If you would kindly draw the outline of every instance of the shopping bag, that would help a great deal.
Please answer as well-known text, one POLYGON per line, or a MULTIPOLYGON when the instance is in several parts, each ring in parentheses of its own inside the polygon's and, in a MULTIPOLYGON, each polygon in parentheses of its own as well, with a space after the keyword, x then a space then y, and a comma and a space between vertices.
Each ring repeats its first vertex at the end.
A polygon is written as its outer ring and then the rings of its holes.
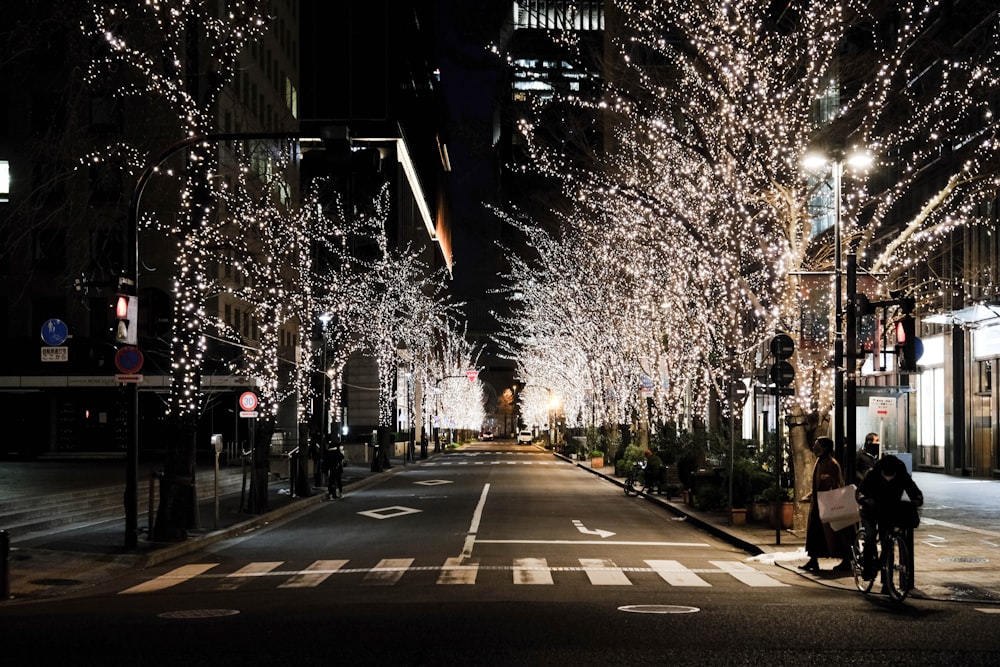
POLYGON ((829 523, 834 530, 839 530, 859 521, 859 507, 855 498, 856 487, 852 484, 842 487, 817 493, 817 498, 820 520, 824 523, 829 523))

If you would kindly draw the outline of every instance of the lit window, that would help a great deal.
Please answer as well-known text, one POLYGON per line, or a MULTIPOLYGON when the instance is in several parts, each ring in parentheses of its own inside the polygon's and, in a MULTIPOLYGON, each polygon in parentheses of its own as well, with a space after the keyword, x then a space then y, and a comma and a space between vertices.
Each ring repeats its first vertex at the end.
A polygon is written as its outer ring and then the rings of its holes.
POLYGON ((10 185, 10 179, 9 162, 5 160, 0 160, 0 202, 5 202, 9 201, 10 185))

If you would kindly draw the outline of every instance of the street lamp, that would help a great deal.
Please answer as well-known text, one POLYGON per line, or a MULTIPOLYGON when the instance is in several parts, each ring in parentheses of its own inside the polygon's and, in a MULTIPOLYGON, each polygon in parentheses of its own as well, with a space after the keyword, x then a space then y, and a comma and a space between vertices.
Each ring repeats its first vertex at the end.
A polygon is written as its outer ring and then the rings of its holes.
MULTIPOLYGON (((853 477, 855 447, 853 442, 855 437, 852 427, 851 446, 845 446, 845 393, 844 376, 847 369, 852 384, 856 382, 854 365, 856 340, 852 340, 849 345, 851 368, 846 368, 844 343, 844 312, 842 291, 844 270, 842 246, 842 181, 845 164, 853 170, 864 171, 872 164, 873 158, 868 151, 854 149, 847 151, 840 149, 828 154, 810 152, 803 158, 803 166, 810 170, 818 170, 829 165, 832 170, 835 219, 834 224, 835 326, 834 351, 835 374, 834 383, 834 437, 836 456, 845 463, 845 472, 853 477)), ((850 296, 853 304, 855 287, 853 277, 849 277, 848 283, 852 291, 850 296)), ((848 407, 852 413, 851 424, 855 423, 853 416, 855 408, 853 399, 848 407)))
POLYGON ((320 449, 319 455, 314 461, 314 481, 318 487, 321 483, 322 459, 328 444, 328 428, 329 424, 328 411, 329 407, 328 386, 329 374, 328 370, 327 351, 328 326, 334 316, 328 312, 323 312, 318 318, 322 326, 322 367, 321 404, 320 449))

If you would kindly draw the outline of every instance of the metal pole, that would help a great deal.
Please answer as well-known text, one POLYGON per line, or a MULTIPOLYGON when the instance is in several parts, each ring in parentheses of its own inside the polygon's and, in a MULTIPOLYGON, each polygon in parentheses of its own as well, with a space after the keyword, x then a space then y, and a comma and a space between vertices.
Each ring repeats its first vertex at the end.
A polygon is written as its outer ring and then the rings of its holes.
POLYGON ((856 408, 857 396, 857 319, 855 307, 857 288, 857 266, 856 255, 850 251, 847 255, 847 284, 848 306, 846 314, 846 336, 847 340, 845 401, 846 413, 846 440, 843 458, 845 479, 847 484, 853 483, 855 478, 857 439, 857 412, 856 408))
POLYGON ((839 155, 833 163, 835 210, 834 242, 835 246, 834 260, 835 266, 835 328, 834 351, 835 376, 834 397, 834 440, 836 457, 843 461, 845 428, 844 430, 844 354, 842 280, 843 264, 841 230, 841 187, 843 164, 843 157, 839 155))

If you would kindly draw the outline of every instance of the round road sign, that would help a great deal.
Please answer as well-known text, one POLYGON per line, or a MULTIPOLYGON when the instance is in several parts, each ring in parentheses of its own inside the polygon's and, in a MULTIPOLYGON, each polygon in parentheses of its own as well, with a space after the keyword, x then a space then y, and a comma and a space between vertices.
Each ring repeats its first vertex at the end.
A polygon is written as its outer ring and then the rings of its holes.
POLYGON ((255 410, 258 404, 258 400, 255 393, 248 391, 242 394, 239 398, 239 405, 242 410, 248 412, 255 410))
POLYGON ((124 346, 117 351, 115 355, 115 362, 116 366, 121 373, 130 375, 138 372, 143 367, 144 358, 139 348, 132 346, 124 346))
POLYGON ((41 338, 47 345, 54 346, 60 346, 68 339, 68 327, 64 322, 58 319, 53 318, 46 321, 41 328, 41 338))
POLYGON ((778 360, 788 359, 794 353, 794 340, 788 335, 783 333, 779 333, 772 338, 769 345, 771 354, 778 360))

